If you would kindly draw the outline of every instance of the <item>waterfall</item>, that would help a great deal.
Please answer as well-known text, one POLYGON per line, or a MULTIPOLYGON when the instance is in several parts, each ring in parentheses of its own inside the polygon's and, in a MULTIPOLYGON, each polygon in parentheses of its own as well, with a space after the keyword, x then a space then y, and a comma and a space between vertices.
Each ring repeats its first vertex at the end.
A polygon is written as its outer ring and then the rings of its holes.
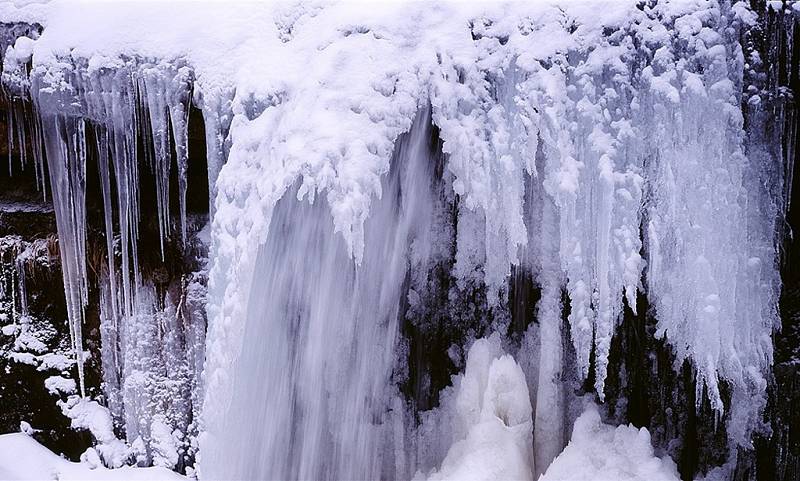
POLYGON ((390 382, 397 342, 398 320, 405 293, 404 285, 409 265, 424 258, 430 233, 433 160, 430 155, 430 115, 425 112, 419 114, 409 133, 399 139, 388 175, 382 180, 381 194, 364 226, 365 249, 362 264, 355 265, 342 238, 334 233, 332 218, 325 203, 298 199, 294 188, 276 204, 266 241, 258 250, 244 330, 245 343, 233 366, 235 395, 224 417, 226 428, 204 450, 204 477, 242 479, 264 476, 287 479, 375 479, 380 477, 382 460, 391 453, 384 446, 390 425, 387 415, 391 393, 390 382))

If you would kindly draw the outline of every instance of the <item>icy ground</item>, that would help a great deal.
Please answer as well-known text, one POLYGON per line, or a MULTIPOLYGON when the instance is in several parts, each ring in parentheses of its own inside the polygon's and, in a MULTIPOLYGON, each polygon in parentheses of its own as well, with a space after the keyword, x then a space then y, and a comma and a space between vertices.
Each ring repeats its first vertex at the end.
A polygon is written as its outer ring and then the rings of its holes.
POLYGON ((33 438, 24 433, 0 434, 0 480, 105 480, 109 481, 120 480, 140 480, 144 481, 177 480, 185 480, 185 477, 162 467, 136 468, 128 466, 117 469, 108 469, 102 466, 98 458, 92 459, 85 456, 82 462, 76 463, 63 459, 36 442, 33 438))

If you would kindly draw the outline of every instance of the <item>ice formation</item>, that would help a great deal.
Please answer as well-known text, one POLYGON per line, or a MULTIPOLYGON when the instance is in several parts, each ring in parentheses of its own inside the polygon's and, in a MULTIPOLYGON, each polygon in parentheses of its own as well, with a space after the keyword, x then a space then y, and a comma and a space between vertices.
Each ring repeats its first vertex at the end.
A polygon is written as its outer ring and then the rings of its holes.
POLYGON ((437 432, 434 439, 453 439, 441 466, 426 475, 429 481, 470 479, 479 480, 508 479, 533 480, 532 410, 524 372, 509 354, 503 354, 497 337, 477 340, 469 349, 464 375, 457 378, 450 395, 444 398, 437 416, 453 423, 449 426, 441 425, 432 427, 435 432, 444 428, 451 432, 449 437, 437 432))
MULTIPOLYGON (((611 340, 625 305, 635 311, 639 293, 646 293, 664 336, 681 362, 688 359, 714 410, 724 412, 722 381, 732 388, 730 441, 744 445, 763 404, 777 318, 776 222, 783 208, 771 185, 785 185, 780 159, 761 146, 765 139, 745 138, 742 104, 757 118, 757 102, 743 98, 750 63, 740 41, 755 17, 745 4, 702 0, 592 4, 505 3, 486 5, 392 3, 372 10, 345 3, 254 4, 232 9, 217 4, 132 6, 85 3, 89 16, 73 2, 0 6, 1 20, 42 24, 42 33, 20 31, 4 54, 3 85, 20 103, 9 138, 30 143, 40 172, 49 172, 80 392, 84 393, 82 326, 87 299, 86 216, 87 158, 96 158, 103 200, 107 252, 102 303, 104 381, 111 411, 124 418, 128 440, 153 437, 145 457, 151 462, 174 467, 173 442, 179 444, 197 410, 187 406, 163 407, 173 399, 155 380, 176 381, 199 406, 199 382, 186 382, 201 370, 197 346, 205 344, 203 431, 200 439, 201 475, 210 479, 255 477, 368 479, 404 477, 439 466, 432 478, 458 477, 461 453, 493 429, 476 421, 440 460, 408 448, 426 439, 413 424, 393 381, 402 351, 399 329, 430 269, 449 250, 455 260, 450 274, 462 293, 481 285, 485 311, 502 319, 513 269, 528 269, 542 292, 535 323, 522 337, 531 359, 494 358, 473 367, 470 353, 456 404, 467 410, 468 382, 498 381, 472 393, 484 396, 527 393, 512 426, 533 451, 519 456, 520 473, 541 474, 564 447, 567 418, 561 374, 570 365, 581 379, 593 376, 597 396, 603 401, 611 340), (160 303, 139 269, 140 180, 145 165, 155 178, 161 257, 172 228, 169 197, 178 195, 178 231, 186 243, 187 118, 192 101, 201 109, 205 124, 211 210, 208 341, 195 331, 189 349, 175 341, 181 302, 168 296, 160 303), (570 347, 560 330, 567 299, 570 347), (178 194, 169 192, 172 163, 177 168, 178 194), (185 372, 170 372, 175 354, 185 372), (155 415, 162 408, 178 417, 167 420, 155 415)), ((477 403, 471 417, 503 402, 477 403)))
POLYGON ((632 426, 619 426, 615 428, 603 423, 596 407, 590 405, 583 414, 576 420, 571 440, 569 444, 550 466, 540 481, 624 480, 678 481, 679 477, 674 463, 668 458, 664 459, 655 455, 650 440, 650 435, 645 428, 638 429, 632 426))
POLYGON ((205 324, 198 305, 204 301, 204 288, 194 279, 189 279, 181 290, 179 299, 174 299, 169 291, 160 302, 155 286, 149 285, 139 286, 135 294, 137 303, 132 314, 127 316, 113 311, 110 282, 105 282, 100 305, 102 351, 103 385, 108 407, 116 420, 120 420, 126 437, 133 446, 132 454, 140 464, 177 468, 180 454, 194 451, 191 440, 196 435, 198 414, 202 396, 199 375, 201 371, 205 324))

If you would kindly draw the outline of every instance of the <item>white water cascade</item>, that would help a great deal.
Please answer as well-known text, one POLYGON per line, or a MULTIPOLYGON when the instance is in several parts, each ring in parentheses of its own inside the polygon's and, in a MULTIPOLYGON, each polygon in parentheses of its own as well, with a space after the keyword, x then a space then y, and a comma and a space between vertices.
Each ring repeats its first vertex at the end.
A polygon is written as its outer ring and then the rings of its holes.
POLYGON ((392 391, 390 382, 397 340, 399 311, 404 293, 404 281, 410 266, 424 261, 430 241, 433 162, 429 154, 430 130, 429 114, 420 114, 409 134, 399 140, 390 171, 381 186, 382 193, 366 223, 363 264, 356 267, 342 238, 334 233, 332 220, 325 203, 298 199, 292 190, 276 205, 266 242, 259 248, 244 335, 259 342, 246 342, 235 364, 234 397, 226 415, 227 429, 210 450, 203 453, 204 475, 211 479, 253 479, 265 475, 278 479, 379 479, 386 452, 384 444, 392 439, 387 411, 392 391))

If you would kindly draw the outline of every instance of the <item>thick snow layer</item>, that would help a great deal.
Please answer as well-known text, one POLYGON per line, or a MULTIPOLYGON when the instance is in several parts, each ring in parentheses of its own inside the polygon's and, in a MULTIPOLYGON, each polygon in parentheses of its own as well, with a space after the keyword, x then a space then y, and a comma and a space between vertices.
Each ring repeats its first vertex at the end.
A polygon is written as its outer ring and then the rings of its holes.
POLYGON ((89 461, 78 463, 71 462, 56 455, 24 433, 0 435, 0 479, 11 481, 16 480, 73 480, 77 481, 100 480, 108 481, 117 480, 123 481, 134 480, 148 481, 165 480, 185 480, 186 478, 176 473, 160 467, 146 468, 125 467, 117 469, 107 469, 101 466, 97 466, 89 461))
POLYGON ((66 394, 74 394, 76 391, 76 384, 74 380, 66 378, 62 376, 52 376, 45 379, 45 387, 50 393, 55 395, 66 394))
POLYGON ((663 458, 657 457, 654 453, 649 433, 646 428, 638 429, 631 425, 615 427, 602 423, 596 404, 591 404, 580 417, 576 420, 570 442, 560 455, 553 462, 539 481, 676 481, 680 480, 675 463, 668 457, 663 458))

